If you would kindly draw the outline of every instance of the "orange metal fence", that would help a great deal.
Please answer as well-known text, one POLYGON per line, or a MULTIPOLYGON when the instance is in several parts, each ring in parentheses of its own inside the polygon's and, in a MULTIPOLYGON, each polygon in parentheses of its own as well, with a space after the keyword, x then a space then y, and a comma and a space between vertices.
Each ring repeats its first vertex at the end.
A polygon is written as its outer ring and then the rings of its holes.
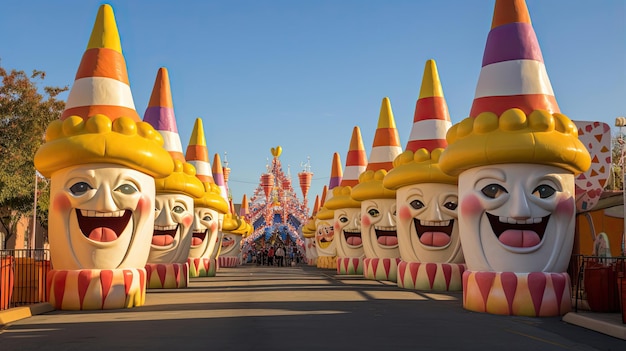
POLYGON ((50 261, 50 252, 46 249, 17 249, 13 250, 0 250, 0 310, 36 303, 47 301, 47 289, 46 282, 47 274, 51 268, 50 261))

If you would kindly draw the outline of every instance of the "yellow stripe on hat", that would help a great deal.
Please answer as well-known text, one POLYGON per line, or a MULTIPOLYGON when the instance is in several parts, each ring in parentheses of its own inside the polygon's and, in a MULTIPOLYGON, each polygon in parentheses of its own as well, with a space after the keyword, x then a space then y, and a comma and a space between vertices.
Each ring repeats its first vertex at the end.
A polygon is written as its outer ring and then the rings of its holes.
POLYGON ((382 101, 377 128, 396 128, 395 120, 394 119, 389 98, 385 97, 382 101))
POLYGON ((99 8, 98 12, 88 45, 87 49, 100 48, 108 48, 122 53, 121 43, 118 30, 115 19, 114 13, 112 8, 109 4, 104 4, 99 8))
POLYGON ((422 83, 419 96, 419 99, 431 97, 443 97, 443 92, 437 69, 436 65, 434 60, 430 59, 426 63, 423 76, 422 83))

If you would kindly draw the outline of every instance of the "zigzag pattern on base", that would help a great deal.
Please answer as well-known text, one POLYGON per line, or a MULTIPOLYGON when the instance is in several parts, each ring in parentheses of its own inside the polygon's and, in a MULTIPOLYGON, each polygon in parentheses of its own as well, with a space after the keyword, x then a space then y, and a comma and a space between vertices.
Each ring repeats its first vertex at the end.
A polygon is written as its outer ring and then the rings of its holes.
POLYGON ((317 259, 317 268, 326 269, 336 269, 337 265, 336 256, 318 256, 317 259))
POLYGON ((359 257, 337 257, 336 266, 337 264, 337 275, 363 275, 363 258, 359 257))
POLYGON ((571 310, 570 276, 566 273, 555 273, 537 272, 525 273, 503 272, 483 272, 465 271, 463 275, 463 305, 465 309, 477 312, 484 312, 492 314, 537 317, 547 317, 564 315, 571 310))
POLYGON ((183 263, 149 263, 146 265, 146 269, 148 281, 147 286, 152 289, 171 289, 184 288, 188 287, 189 279, 189 266, 187 262, 183 263))
POLYGON ((188 258, 187 262, 189 266, 189 276, 193 278, 194 277, 215 277, 217 268, 216 260, 212 258, 206 258, 188 258))
POLYGON ((384 280, 388 281, 397 282, 397 275, 398 265, 401 260, 400 258, 363 258, 363 274, 364 278, 372 280, 384 280))
POLYGON ((398 277, 397 286, 401 288, 416 290, 443 291, 461 291, 463 287, 462 282, 463 273, 466 269, 465 264, 443 263, 409 262, 402 260, 398 266, 398 277))
POLYGON ((141 306, 145 303, 146 291, 146 269, 127 268, 123 269, 102 270, 94 269, 72 270, 52 270, 48 272, 47 281, 48 301, 56 310, 97 310, 131 308, 137 306, 141 306))
POLYGON ((219 267, 236 267, 240 265, 240 258, 235 256, 221 256, 217 258, 219 262, 219 267))

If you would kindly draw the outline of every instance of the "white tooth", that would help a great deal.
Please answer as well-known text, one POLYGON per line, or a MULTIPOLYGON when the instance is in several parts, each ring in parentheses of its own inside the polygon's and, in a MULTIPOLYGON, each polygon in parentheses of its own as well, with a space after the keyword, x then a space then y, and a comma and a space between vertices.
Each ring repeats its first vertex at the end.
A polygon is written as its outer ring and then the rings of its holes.
POLYGON ((542 219, 541 217, 537 217, 533 219, 533 223, 541 223, 542 219))
POLYGON ((507 217, 504 217, 500 216, 499 219, 499 221, 504 223, 508 223, 508 221, 507 217))

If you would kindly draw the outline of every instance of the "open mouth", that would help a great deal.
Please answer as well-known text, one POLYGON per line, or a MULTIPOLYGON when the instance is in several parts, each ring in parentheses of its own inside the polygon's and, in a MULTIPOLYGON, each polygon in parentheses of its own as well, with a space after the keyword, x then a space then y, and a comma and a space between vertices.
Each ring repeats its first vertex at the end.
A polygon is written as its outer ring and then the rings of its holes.
POLYGON ((493 231, 500 242, 505 245, 512 247, 525 248, 533 247, 541 244, 550 215, 543 217, 536 217, 525 220, 517 220, 506 217, 500 217, 486 213, 488 219, 493 231))
POLYGON ((192 241, 191 245, 193 246, 197 246, 202 244, 204 241, 207 235, 208 231, 208 229, 206 229, 202 231, 194 231, 192 234, 192 241))
POLYGON ((233 245, 234 244, 234 240, 230 238, 226 237, 224 237, 222 241, 222 246, 223 248, 227 248, 233 245))
POLYGON ((88 239, 100 242, 110 242, 116 240, 122 233, 129 223, 132 213, 130 210, 123 210, 111 212, 102 212, 87 210, 82 210, 76 209, 77 220, 81 231, 88 239))
POLYGON ((323 238, 319 240, 319 246, 321 249, 325 249, 325 248, 329 247, 332 242, 332 240, 330 240, 330 241, 325 238, 323 238))
POLYGON ((449 245, 454 224, 454 220, 438 221, 422 221, 414 217, 413 220, 420 243, 426 246, 437 247, 444 247, 449 245))
POLYGON ((396 227, 375 227, 375 233, 377 242, 382 246, 389 246, 387 247, 397 246, 398 244, 397 234, 396 227))
POLYGON ((351 246, 361 246, 362 244, 361 232, 359 231, 355 231, 345 230, 344 228, 343 233, 344 237, 347 244, 351 246))
POLYGON ((178 223, 177 225, 167 226, 157 226, 155 225, 153 233, 152 241, 152 245, 159 246, 167 246, 172 244, 177 233, 178 229, 178 223))

